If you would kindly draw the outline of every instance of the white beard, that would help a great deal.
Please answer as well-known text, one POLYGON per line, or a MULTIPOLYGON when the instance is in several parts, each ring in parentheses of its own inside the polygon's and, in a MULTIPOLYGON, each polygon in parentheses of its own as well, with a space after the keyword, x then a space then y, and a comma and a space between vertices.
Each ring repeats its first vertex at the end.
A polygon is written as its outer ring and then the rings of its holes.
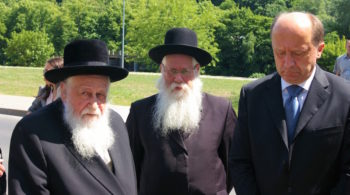
POLYGON ((180 84, 184 88, 180 91, 176 91, 172 92, 172 89, 179 85, 174 83, 168 88, 166 87, 165 82, 163 76, 157 81, 157 87, 159 90, 154 110, 154 114, 153 119, 154 127, 161 130, 161 135, 165 136, 174 131, 179 131, 191 134, 198 128, 201 117, 202 101, 202 82, 198 77, 193 80, 192 88, 185 84, 180 84))
MULTIPOLYGON (((101 158, 105 161, 104 155, 101 156, 101 154, 108 154, 108 149, 113 145, 114 141, 114 134, 109 124, 109 118, 108 105, 103 115, 98 109, 94 111, 97 115, 99 112, 99 117, 92 120, 88 121, 83 120, 81 116, 77 116, 75 115, 71 106, 69 103, 64 103, 64 119, 67 124, 71 127, 72 131, 72 141, 76 150, 82 157, 86 159, 90 159, 100 153, 101 158)), ((91 110, 85 109, 82 114, 89 112, 91 113, 91 110)))

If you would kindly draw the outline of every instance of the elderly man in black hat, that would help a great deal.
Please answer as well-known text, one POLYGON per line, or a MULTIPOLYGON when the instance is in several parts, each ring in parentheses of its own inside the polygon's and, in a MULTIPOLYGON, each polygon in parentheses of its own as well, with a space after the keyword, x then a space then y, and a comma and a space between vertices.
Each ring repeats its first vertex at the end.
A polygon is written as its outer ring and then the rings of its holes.
POLYGON ((61 81, 61 98, 39 111, 26 116, 16 125, 11 138, 9 161, 9 194, 62 194, 101 195, 105 194, 128 195, 136 195, 136 176, 126 128, 120 115, 110 109, 107 103, 107 98, 110 82, 114 82, 124 78, 129 74, 126 70, 108 64, 108 51, 105 43, 98 40, 76 40, 67 45, 64 50, 64 68, 47 71, 45 75, 46 79, 54 83, 61 81))
POLYGON ((202 92, 202 83, 199 77, 200 66, 205 66, 213 59, 209 53, 197 47, 197 37, 194 31, 185 28, 175 28, 166 32, 165 43, 150 50, 149 55, 156 63, 160 64, 161 76, 157 84, 160 93, 135 102, 131 106, 127 122, 127 127, 129 132, 131 148, 134 156, 139 194, 146 195, 165 195, 208 194, 228 194, 232 187, 227 179, 228 153, 236 120, 235 113, 230 102, 224 99, 202 92))

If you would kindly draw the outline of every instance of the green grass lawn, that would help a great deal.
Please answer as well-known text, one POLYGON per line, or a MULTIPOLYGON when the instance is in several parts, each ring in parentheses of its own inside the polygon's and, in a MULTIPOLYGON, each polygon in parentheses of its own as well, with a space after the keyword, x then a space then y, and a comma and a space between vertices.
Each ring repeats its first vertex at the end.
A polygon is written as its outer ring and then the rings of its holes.
MULTIPOLYGON (((43 85, 44 83, 42 75, 44 69, 39 68, 11 67, 0 66, 0 94, 1 94, 35 97, 38 90, 39 85, 43 85)), ((155 74, 139 74, 131 72, 127 78, 121 81, 113 83, 110 90, 109 99, 112 104, 124 105, 129 106, 134 101, 157 93, 155 86, 156 82, 160 75, 155 74)), ((237 111, 240 90, 243 85, 251 81, 252 80, 240 80, 229 78, 230 79, 221 78, 203 77, 202 80, 204 84, 204 91, 209 93, 229 99, 232 103, 235 110, 237 111)))

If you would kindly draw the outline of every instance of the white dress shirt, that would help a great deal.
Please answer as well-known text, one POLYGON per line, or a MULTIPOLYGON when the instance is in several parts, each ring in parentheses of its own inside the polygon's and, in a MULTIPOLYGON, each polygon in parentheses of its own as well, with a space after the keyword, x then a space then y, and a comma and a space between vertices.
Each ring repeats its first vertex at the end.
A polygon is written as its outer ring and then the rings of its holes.
MULTIPOLYGON (((303 82, 297 85, 304 89, 302 91, 298 96, 298 101, 300 105, 300 109, 301 111, 304 104, 306 98, 313 79, 315 75, 316 69, 316 65, 313 69, 312 73, 308 79, 303 82)), ((287 82, 281 77, 281 83, 283 102, 284 107, 286 102, 286 101, 289 97, 288 90, 286 88, 293 84, 291 84, 287 82)))

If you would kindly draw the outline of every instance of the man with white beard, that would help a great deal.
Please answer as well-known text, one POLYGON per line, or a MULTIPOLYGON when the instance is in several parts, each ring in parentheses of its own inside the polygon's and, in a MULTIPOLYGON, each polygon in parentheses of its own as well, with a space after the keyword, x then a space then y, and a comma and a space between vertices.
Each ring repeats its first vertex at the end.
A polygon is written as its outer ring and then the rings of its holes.
POLYGON ((136 176, 126 128, 124 123, 119 114, 110 109, 107 100, 110 83, 123 79, 128 75, 128 70, 109 65, 108 51, 105 43, 99 40, 77 40, 68 44, 64 50, 64 68, 47 71, 45 75, 46 79, 54 83, 60 82, 61 98, 40 110, 25 117, 16 125, 11 138, 9 161, 9 194, 33 194, 37 195, 52 194, 68 194, 101 195, 105 194, 128 195, 136 195, 136 176))
POLYGON ((164 44, 150 50, 149 55, 156 63, 160 64, 161 76, 157 84, 160 93, 132 103, 126 124, 129 134, 131 147, 134 158, 137 177, 138 193, 142 195, 176 195, 199 194, 226 194, 233 189, 227 172, 228 160, 228 154, 236 121, 236 116, 230 101, 202 92, 202 83, 199 77, 200 65, 204 66, 211 62, 212 56, 207 52, 197 47, 197 37, 195 32, 186 28, 172 28, 166 34, 164 44))

